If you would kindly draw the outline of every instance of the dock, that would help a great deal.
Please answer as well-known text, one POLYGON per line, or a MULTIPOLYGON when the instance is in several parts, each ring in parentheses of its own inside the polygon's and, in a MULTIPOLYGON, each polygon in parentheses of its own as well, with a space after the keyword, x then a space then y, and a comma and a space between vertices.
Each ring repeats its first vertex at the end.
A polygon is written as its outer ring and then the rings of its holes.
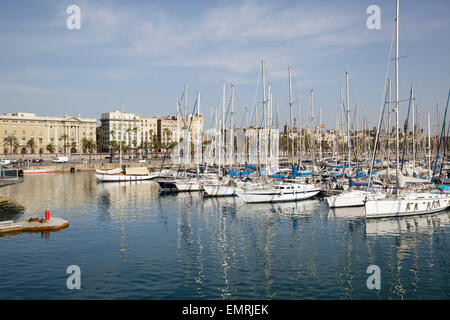
POLYGON ((69 226, 69 222, 61 218, 53 217, 48 220, 34 221, 21 221, 17 222, 11 221, 4 221, 0 222, 0 234, 11 233, 29 232, 50 231, 56 231, 64 229, 69 226))

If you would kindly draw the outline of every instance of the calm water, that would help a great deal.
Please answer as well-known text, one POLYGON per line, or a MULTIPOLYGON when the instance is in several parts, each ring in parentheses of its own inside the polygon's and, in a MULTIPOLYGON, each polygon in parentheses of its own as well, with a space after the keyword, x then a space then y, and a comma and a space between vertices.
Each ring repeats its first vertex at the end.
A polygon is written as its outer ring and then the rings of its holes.
POLYGON ((70 227, 62 231, 46 233, 24 233, 0 237, 0 299, 448 299, 450 295, 450 241, 449 212, 423 217, 367 221, 362 217, 363 209, 328 210, 327 203, 320 199, 286 204, 246 204, 236 199, 206 199, 199 193, 160 196, 155 182, 120 184, 99 184, 90 173, 27 176, 22 184, 0 189, 0 196, 11 199, 12 203, 0 209, 0 220, 23 219, 50 210, 51 214, 70 221, 70 227), (369 275, 365 270, 373 263, 381 268, 381 290, 369 290, 365 284, 369 275), (78 265, 81 270, 81 290, 69 290, 66 285, 68 265, 78 265))

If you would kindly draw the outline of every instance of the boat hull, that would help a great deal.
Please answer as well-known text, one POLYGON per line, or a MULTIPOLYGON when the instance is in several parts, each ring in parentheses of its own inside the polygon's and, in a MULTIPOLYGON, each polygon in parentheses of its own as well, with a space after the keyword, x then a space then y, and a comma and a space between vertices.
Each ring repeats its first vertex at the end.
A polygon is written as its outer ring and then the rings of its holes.
POLYGON ((418 215, 439 212, 447 209, 450 205, 450 196, 434 194, 433 195, 416 198, 397 198, 378 200, 372 200, 370 199, 365 202, 365 213, 367 218, 373 218, 392 217, 405 216, 418 215))
POLYGON ((247 203, 252 203, 275 202, 283 202, 296 201, 308 199, 313 197, 317 195, 320 191, 320 189, 315 189, 311 190, 307 190, 303 192, 299 191, 298 192, 288 191, 282 193, 278 192, 271 192, 270 190, 264 191, 265 190, 257 191, 237 191, 236 194, 243 200, 247 203))
POLYGON ((203 190, 205 191, 205 195, 211 197, 227 197, 235 196, 236 186, 218 185, 203 185, 203 190))
POLYGON ((178 191, 182 192, 193 191, 199 191, 203 190, 201 186, 198 182, 175 182, 175 185, 178 191))
POLYGON ((122 182, 137 181, 141 181, 154 179, 157 177, 154 175, 141 176, 125 175, 118 175, 98 174, 94 174, 99 181, 104 182, 122 182))

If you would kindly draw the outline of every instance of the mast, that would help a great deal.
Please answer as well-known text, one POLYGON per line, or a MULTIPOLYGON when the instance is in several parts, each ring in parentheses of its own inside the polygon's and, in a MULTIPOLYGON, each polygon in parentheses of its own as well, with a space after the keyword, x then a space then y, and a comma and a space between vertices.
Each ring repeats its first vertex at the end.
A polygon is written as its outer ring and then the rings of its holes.
POLYGON ((319 158, 321 162, 322 160, 322 107, 320 107, 319 110, 319 158))
POLYGON ((234 135, 233 131, 234 121, 234 84, 231 84, 232 94, 231 92, 231 97, 230 116, 230 135, 229 135, 231 140, 230 143, 230 152, 231 156, 230 163, 230 169, 231 169, 234 163, 234 135))
POLYGON ((198 110, 197 115, 197 148, 199 148, 197 156, 197 177, 199 174, 199 166, 202 162, 202 149, 203 141, 201 136, 200 125, 200 92, 197 92, 197 104, 198 110), (198 145, 199 143, 200 145, 199 147, 198 145))
POLYGON ((345 73, 346 87, 346 92, 347 112, 347 136, 348 148, 347 152, 348 164, 348 171, 350 175, 351 169, 351 145, 350 126, 350 115, 349 96, 348 76, 348 72, 345 73))
POLYGON ((315 136, 314 117, 314 93, 312 89, 311 90, 311 117, 312 135, 312 158, 313 168, 314 170, 315 162, 315 136))
MULTIPOLYGON (((342 87, 342 85, 339 85, 339 89, 340 107, 340 132, 343 133, 343 111, 344 113, 343 106, 342 87)), ((345 155, 344 149, 344 145, 342 143, 342 151, 343 149, 342 159, 344 159, 345 155)))
POLYGON ((299 157, 299 162, 301 166, 302 156, 302 148, 301 129, 301 105, 300 92, 298 92, 298 124, 297 131, 298 139, 299 157))
POLYGON ((181 133, 181 127, 180 123, 181 119, 181 107, 179 101, 177 97, 177 136, 176 134, 177 140, 177 149, 178 163, 181 163, 181 147, 180 143, 181 133))
MULTIPOLYGON (((266 101, 265 90, 265 86, 264 67, 264 61, 262 60, 261 59, 262 77, 262 94, 263 102, 262 100, 263 106, 262 104, 263 112, 263 125, 265 120, 266 122, 265 115, 265 105, 266 101)), ((260 160, 261 152, 261 145, 258 140, 259 149, 258 147, 259 152, 259 156, 257 157, 258 161, 258 167, 261 172, 261 164, 260 160)), ((257 122, 256 125, 256 129, 259 130, 258 127, 259 127, 257 122)))
POLYGON ((396 191, 397 197, 399 194, 399 175, 400 171, 399 154, 399 133, 398 131, 399 125, 399 79, 398 75, 399 75, 398 69, 399 47, 399 0, 397 0, 396 5, 396 16, 395 20, 396 30, 396 35, 395 58, 395 99, 396 121, 396 191))
POLYGON ((387 176, 389 181, 389 177, 390 159, 390 131, 391 131, 390 127, 390 123, 391 101, 392 101, 391 94, 391 81, 392 80, 388 79, 388 122, 388 133, 387 152, 388 163, 387 170, 387 176))
POLYGON ((430 113, 428 112, 427 111, 428 129, 428 169, 429 167, 428 173, 428 177, 430 180, 431 182, 431 134, 430 113))
POLYGON ((121 129, 120 133, 119 150, 119 163, 121 167, 122 161, 122 146, 123 128, 123 111, 124 101, 122 97, 121 104, 121 123, 120 127, 121 129))
POLYGON ((415 171, 415 162, 416 158, 415 149, 415 103, 414 88, 411 84, 412 99, 411 104, 412 102, 411 108, 412 106, 411 112, 412 110, 412 147, 413 159, 412 163, 413 175, 415 171))
POLYGON ((355 111, 356 124, 355 133, 355 142, 356 146, 355 151, 356 149, 356 155, 357 167, 359 167, 359 151, 360 147, 358 135, 358 104, 356 104, 355 111))
POLYGON ((291 135, 290 133, 291 139, 291 157, 292 165, 294 165, 294 159, 293 140, 293 128, 292 109, 292 85, 291 81, 292 73, 292 69, 291 65, 288 66, 289 80, 289 96, 290 116, 290 127, 291 135))
POLYGON ((226 85, 225 81, 223 81, 222 100, 222 112, 221 131, 222 135, 220 141, 221 145, 219 149, 219 175, 222 176, 221 169, 220 164, 221 166, 222 156, 222 152, 225 147, 225 142, 224 138, 225 134, 225 128, 224 124, 225 120, 225 85, 226 85))

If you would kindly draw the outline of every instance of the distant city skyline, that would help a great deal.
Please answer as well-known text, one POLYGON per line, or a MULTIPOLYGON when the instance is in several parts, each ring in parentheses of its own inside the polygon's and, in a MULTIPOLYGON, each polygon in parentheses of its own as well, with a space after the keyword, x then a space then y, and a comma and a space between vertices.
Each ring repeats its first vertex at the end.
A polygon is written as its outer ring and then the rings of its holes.
MULTIPOLYGON (((0 80, 1 112, 31 112, 39 115, 60 116, 67 114, 99 119, 102 113, 120 110, 121 98, 125 100, 124 111, 149 116, 167 116, 176 114, 176 99, 182 96, 184 86, 188 86, 188 110, 192 111, 197 92, 201 92, 201 112, 205 117, 205 127, 209 127, 210 105, 221 111, 223 81, 227 82, 227 104, 229 100, 231 82, 235 85, 235 124, 240 127, 244 122, 244 111, 247 107, 251 116, 255 104, 261 109, 260 60, 266 63, 266 86, 270 81, 274 100, 278 98, 280 103, 279 126, 289 121, 288 64, 293 66, 294 117, 298 118, 297 93, 301 96, 303 118, 309 105, 309 92, 314 89, 314 117, 317 122, 320 108, 327 128, 334 128, 339 107, 339 85, 345 86, 345 71, 349 72, 351 110, 358 104, 360 115, 365 114, 373 128, 377 123, 395 14, 395 1, 280 1, 169 1, 65 1, 35 0, 20 3, 11 1, 0 3, 0 65, 2 69, 0 80), (75 4, 81 9, 81 30, 68 30, 66 8, 75 4), (369 5, 379 5, 381 12, 381 30, 368 30, 366 22, 370 15, 366 11, 369 5)), ((430 112, 433 131, 438 127, 436 106, 438 102, 442 120, 450 82, 450 63, 448 59, 450 21, 447 17, 450 7, 449 1, 400 1, 400 56, 408 56, 400 60, 400 99, 408 99, 410 84, 414 85, 422 127, 426 128, 426 112, 430 112)), ((400 106, 401 128, 407 112, 407 101, 400 106)))

